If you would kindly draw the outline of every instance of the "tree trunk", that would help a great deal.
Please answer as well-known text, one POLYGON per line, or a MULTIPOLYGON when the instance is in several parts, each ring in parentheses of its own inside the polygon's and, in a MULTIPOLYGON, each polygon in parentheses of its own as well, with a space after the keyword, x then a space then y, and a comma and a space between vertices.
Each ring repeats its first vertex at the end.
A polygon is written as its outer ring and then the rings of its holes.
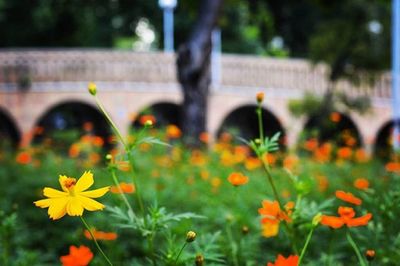
POLYGON ((184 98, 182 108, 182 129, 185 143, 191 146, 196 147, 200 145, 199 136, 201 133, 206 131, 206 126, 207 116, 206 118, 208 95, 209 87, 211 79, 210 67, 211 49, 211 35, 217 21, 223 0, 202 0, 199 15, 190 37, 187 42, 180 46, 178 50, 177 66, 178 68, 178 79, 182 87, 184 98))

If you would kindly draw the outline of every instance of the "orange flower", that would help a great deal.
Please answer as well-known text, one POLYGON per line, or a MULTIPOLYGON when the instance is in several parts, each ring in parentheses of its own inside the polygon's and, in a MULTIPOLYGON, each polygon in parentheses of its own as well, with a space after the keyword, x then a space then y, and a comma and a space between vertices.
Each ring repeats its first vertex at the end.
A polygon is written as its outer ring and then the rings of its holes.
POLYGON ((352 149, 348 147, 342 147, 338 149, 337 154, 338 158, 343 159, 349 159, 352 155, 352 149))
POLYGON ((298 164, 299 160, 299 158, 295 155, 289 155, 284 159, 283 164, 284 168, 287 168, 289 170, 293 170, 294 167, 298 164))
POLYGON ((119 161, 117 162, 116 163, 116 164, 119 170, 126 172, 130 171, 132 168, 129 162, 127 161, 119 161))
POLYGON ((289 216, 294 208, 294 202, 288 202, 285 207, 286 211, 282 211, 280 207, 278 202, 276 201, 262 200, 262 206, 264 207, 258 209, 258 213, 263 216, 264 216, 261 221, 262 225, 262 230, 263 228, 262 235, 265 237, 272 237, 277 235, 279 231, 279 223, 282 221, 290 222, 291 220, 289 216))
POLYGON ((291 255, 287 258, 283 257, 280 253, 274 263, 269 262, 267 265, 268 266, 298 266, 298 262, 299 258, 297 255, 291 255))
POLYGON ((141 115, 139 119, 139 123, 142 125, 146 125, 144 124, 148 121, 152 121, 150 122, 154 125, 156 122, 156 118, 152 115, 141 115))
POLYGON ((238 172, 234 172, 229 175, 228 180, 232 185, 237 186, 243 185, 247 183, 248 183, 248 177, 244 175, 243 174, 238 172))
POLYGON ((330 120, 335 123, 336 123, 340 122, 341 118, 341 114, 337 112, 332 112, 330 115, 330 120))
POLYGON ((18 153, 18 154, 16 158, 16 162, 19 164, 25 164, 23 165, 29 164, 32 160, 31 154, 25 151, 18 153))
POLYGON ((357 149, 355 153, 355 157, 357 162, 361 163, 366 162, 369 160, 368 156, 364 149, 357 149))
MULTIPOLYGON (((113 232, 109 232, 97 231, 97 230, 93 228, 91 231, 94 236, 96 240, 102 240, 109 241, 116 240, 118 235, 117 234, 113 232)), ((85 230, 84 233, 84 235, 87 239, 92 240, 92 237, 89 231, 87 230, 85 230)))
POLYGON ((354 182, 353 184, 355 188, 362 190, 365 190, 369 188, 369 181, 367 179, 363 178, 357 178, 354 182))
POLYGON ((82 128, 83 126, 84 131, 88 132, 93 130, 93 123, 91 122, 84 122, 82 128))
POLYGON ((93 254, 88 247, 82 245, 78 248, 75 246, 70 246, 70 252, 68 255, 62 256, 61 255, 60 260, 63 266, 85 266, 89 264, 93 257, 93 254))
POLYGON ((274 165, 276 163, 277 159, 275 155, 270 153, 266 153, 263 158, 264 162, 265 162, 270 165, 274 165))
POLYGON ((400 173, 400 163, 394 162, 390 162, 385 165, 385 169, 389 172, 391 172, 400 173))
POLYGON ((166 129, 166 133, 168 138, 172 139, 176 139, 181 137, 182 133, 180 129, 175 125, 168 125, 166 129))
POLYGON ((318 148, 318 144, 319 144, 317 139, 313 138, 309 139, 304 143, 304 148, 309 151, 312 151, 318 148))
POLYGON ((339 217, 333 216, 322 215, 321 222, 321 224, 328 226, 335 229, 339 228, 346 224, 347 227, 351 227, 362 226, 367 225, 369 221, 372 217, 372 213, 368 213, 365 215, 360 217, 354 218, 355 214, 354 209, 350 207, 346 207, 340 206, 338 209, 339 217))
POLYGON ((210 136, 209 135, 207 132, 202 132, 199 136, 199 140, 202 142, 206 144, 208 144, 210 140, 210 136))
POLYGON ((80 148, 79 144, 75 143, 71 145, 69 149, 69 157, 71 158, 75 158, 79 156, 80 152, 80 148))
POLYGON ((256 95, 256 99, 258 103, 262 103, 264 99, 264 92, 258 92, 256 95))
POLYGON ((207 162, 207 158, 205 154, 200 150, 193 150, 191 154, 190 161, 191 164, 197 166, 202 166, 206 164, 207 162))
POLYGON ((322 175, 318 175, 316 178, 318 183, 318 188, 320 192, 322 192, 326 191, 329 185, 329 182, 327 177, 322 175))
POLYGON ((337 190, 335 194, 337 198, 346 202, 353 203, 351 204, 357 205, 361 205, 362 201, 362 200, 356 197, 351 193, 347 192, 349 193, 343 192, 345 191, 337 190))
POLYGON ((135 188, 133 184, 122 182, 119 184, 119 188, 116 186, 111 186, 110 191, 113 193, 118 194, 122 192, 123 193, 133 193, 135 192, 135 188), (121 188, 121 192, 120 190, 121 188))
POLYGON ((250 157, 245 160, 245 168, 248 170, 253 170, 258 168, 261 167, 262 162, 257 158, 253 157, 250 157))

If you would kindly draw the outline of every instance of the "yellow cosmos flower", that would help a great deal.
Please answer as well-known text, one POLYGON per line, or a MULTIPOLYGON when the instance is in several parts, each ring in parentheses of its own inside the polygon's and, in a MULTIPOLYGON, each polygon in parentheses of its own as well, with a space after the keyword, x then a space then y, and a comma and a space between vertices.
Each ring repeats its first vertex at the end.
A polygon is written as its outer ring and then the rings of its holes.
POLYGON ((48 213, 51 219, 55 220, 62 218, 66 213, 70 216, 82 216, 84 210, 93 211, 102 210, 105 206, 91 198, 97 198, 102 196, 109 191, 109 187, 105 187, 98 189, 89 191, 85 191, 94 184, 93 175, 90 171, 84 172, 77 182, 75 178, 71 178, 64 175, 60 175, 59 182, 63 191, 60 191, 52 188, 46 187, 43 190, 43 195, 49 198, 36 201, 34 203, 37 207, 44 208, 49 208, 48 213))

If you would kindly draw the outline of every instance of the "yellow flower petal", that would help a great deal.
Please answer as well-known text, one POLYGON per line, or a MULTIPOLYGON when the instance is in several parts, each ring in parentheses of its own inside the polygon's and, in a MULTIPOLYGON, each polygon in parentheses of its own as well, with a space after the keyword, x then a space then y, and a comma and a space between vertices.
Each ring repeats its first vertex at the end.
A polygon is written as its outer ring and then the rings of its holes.
POLYGON ((80 196, 78 196, 78 199, 86 210, 91 211, 101 210, 104 209, 105 206, 102 204, 92 199, 86 197, 80 196))
POLYGON ((267 238, 275 236, 279 233, 279 223, 265 223, 261 225, 263 226, 262 227, 263 231, 262 230, 262 235, 267 238))
POLYGON ((44 199, 36 201, 33 203, 38 207, 42 208, 46 208, 50 206, 51 202, 51 200, 49 199, 44 199))
POLYGON ((68 214, 68 215, 73 216, 82 216, 84 210, 82 204, 78 198, 76 197, 71 197, 68 202, 66 206, 66 210, 68 214))
POLYGON ((45 196, 49 198, 55 198, 64 197, 68 195, 68 193, 66 192, 60 191, 52 188, 46 187, 43 190, 44 197, 45 196))
POLYGON ((83 191, 87 189, 91 186, 92 186, 94 182, 93 178, 93 174, 89 171, 86 172, 85 171, 81 177, 80 177, 75 186, 75 191, 78 193, 83 191))
POLYGON ((66 207, 69 200, 70 199, 66 197, 64 198, 55 198, 49 199, 50 203, 50 205, 48 211, 49 216, 54 220, 62 218, 66 213, 66 207))
POLYGON ((103 187, 98 189, 89 191, 81 192, 78 194, 81 196, 93 198, 97 198, 102 196, 108 192, 110 188, 111 187, 103 187))

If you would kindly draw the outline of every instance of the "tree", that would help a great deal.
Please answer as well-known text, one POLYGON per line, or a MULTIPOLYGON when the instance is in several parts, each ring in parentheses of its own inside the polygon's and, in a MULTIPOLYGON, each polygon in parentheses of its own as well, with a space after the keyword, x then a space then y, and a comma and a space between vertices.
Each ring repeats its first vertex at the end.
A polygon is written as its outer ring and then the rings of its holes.
POLYGON ((208 91, 210 83, 210 68, 211 44, 211 34, 216 25, 222 4, 223 0, 204 0, 200 7, 198 19, 187 42, 180 46, 178 53, 177 63, 178 71, 178 79, 181 84, 184 97, 182 108, 182 129, 186 143, 194 146, 198 146, 199 142, 198 138, 201 133, 206 131, 206 118, 208 91))

